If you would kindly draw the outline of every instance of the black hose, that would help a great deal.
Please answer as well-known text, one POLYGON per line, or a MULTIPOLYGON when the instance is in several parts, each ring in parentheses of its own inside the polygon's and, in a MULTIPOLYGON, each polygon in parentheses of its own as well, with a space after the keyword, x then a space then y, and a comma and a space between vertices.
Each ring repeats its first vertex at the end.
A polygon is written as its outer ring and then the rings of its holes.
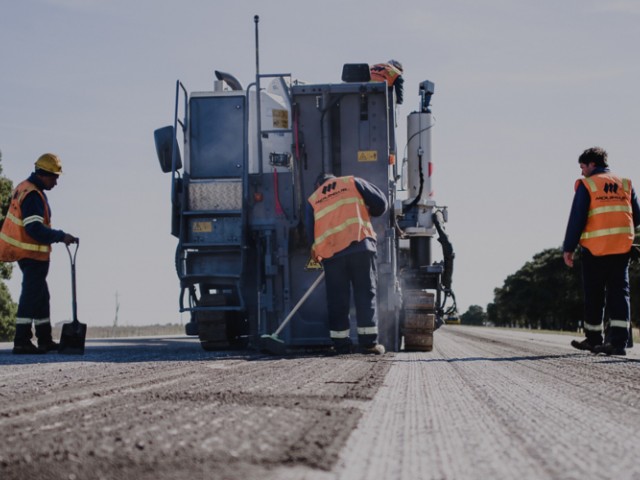
POLYGON ((444 270, 442 276, 442 283, 445 288, 451 290, 453 270, 455 254, 451 243, 447 234, 446 233, 442 224, 443 222, 441 219, 442 213, 439 211, 432 215, 432 219, 438 233, 438 242, 442 245, 444 264, 444 270))

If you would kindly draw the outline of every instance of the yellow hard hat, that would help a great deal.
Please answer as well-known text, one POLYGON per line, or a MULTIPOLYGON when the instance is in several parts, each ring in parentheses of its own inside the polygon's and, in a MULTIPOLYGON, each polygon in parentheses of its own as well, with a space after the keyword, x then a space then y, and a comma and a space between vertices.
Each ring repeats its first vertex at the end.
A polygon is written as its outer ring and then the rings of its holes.
POLYGON ((387 63, 393 66, 398 69, 401 73, 403 72, 403 68, 402 63, 396 60, 392 59, 387 62, 387 63))
POLYGON ((39 157, 35 164, 36 169, 44 170, 45 171, 59 176, 62 172, 62 167, 61 162, 58 156, 54 154, 50 153, 45 153, 39 157))

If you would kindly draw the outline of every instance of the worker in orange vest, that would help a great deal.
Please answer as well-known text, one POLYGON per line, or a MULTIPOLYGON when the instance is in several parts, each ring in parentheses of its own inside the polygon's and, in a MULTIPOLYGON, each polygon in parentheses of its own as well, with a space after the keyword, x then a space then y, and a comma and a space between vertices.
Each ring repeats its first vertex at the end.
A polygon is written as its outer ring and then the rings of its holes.
POLYGON ((389 89, 395 91, 396 101, 398 105, 403 103, 403 88, 404 80, 402 76, 403 72, 402 64, 399 61, 391 59, 386 63, 377 64, 370 67, 370 71, 371 81, 376 82, 383 82, 387 83, 389 89))
POLYGON ((312 244, 312 258, 322 263, 325 274, 330 334, 336 353, 350 353, 352 349, 349 315, 352 287, 356 312, 358 343, 362 353, 385 354, 384 346, 378 343, 377 310, 377 296, 376 235, 369 217, 383 215, 388 206, 386 196, 378 187, 363 179, 352 176, 335 177, 331 174, 321 174, 314 183, 315 191, 308 199, 305 222, 309 239, 312 244))
POLYGON ((607 151, 595 146, 586 150, 578 158, 583 177, 575 182, 575 193, 563 246, 563 258, 567 267, 573 267, 575 248, 580 245, 583 274, 584 312, 584 325, 585 339, 580 342, 574 340, 570 343, 574 348, 609 355, 625 355, 630 333, 630 294, 628 269, 635 229, 640 223, 640 208, 636 194, 629 179, 618 177, 609 171, 607 151), (603 342, 603 317, 605 305, 610 319, 608 333, 603 342))
POLYGON ((0 260, 7 262, 17 261, 23 275, 22 288, 17 310, 13 354, 39 354, 58 350, 58 344, 53 341, 50 317, 49 292, 46 278, 48 273, 51 248, 52 243, 63 242, 67 245, 79 241, 73 235, 51 228, 51 211, 45 192, 55 187, 62 168, 59 158, 55 154, 47 153, 39 157, 35 164, 35 170, 28 179, 20 183, 13 191, 10 206, 0 232, 0 260), (35 324, 35 331, 38 342, 37 348, 31 341, 32 335, 31 323, 35 324))

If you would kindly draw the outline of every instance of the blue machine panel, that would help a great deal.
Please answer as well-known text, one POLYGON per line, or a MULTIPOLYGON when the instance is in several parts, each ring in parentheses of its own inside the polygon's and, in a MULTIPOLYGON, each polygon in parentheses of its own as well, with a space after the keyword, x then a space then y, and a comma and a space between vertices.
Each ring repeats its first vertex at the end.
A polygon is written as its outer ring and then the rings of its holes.
POLYGON ((244 96, 223 96, 191 97, 189 104, 190 123, 189 134, 189 156, 186 168, 191 178, 226 178, 242 176, 245 163, 246 127, 245 115, 246 111, 246 101, 244 96))
POLYGON ((187 244, 195 243, 206 244, 207 246, 222 245, 239 245, 241 241, 242 230, 241 219, 239 216, 235 217, 226 217, 221 216, 217 217, 198 217, 189 219, 188 226, 187 244))

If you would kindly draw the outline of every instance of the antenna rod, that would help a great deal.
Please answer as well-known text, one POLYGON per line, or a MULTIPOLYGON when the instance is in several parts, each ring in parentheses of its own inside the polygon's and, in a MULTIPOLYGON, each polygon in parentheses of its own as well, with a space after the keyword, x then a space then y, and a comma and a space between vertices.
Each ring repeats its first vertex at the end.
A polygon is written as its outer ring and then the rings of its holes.
POLYGON ((260 80, 259 57, 259 36, 258 31, 259 15, 254 15, 255 29, 255 38, 256 60, 256 102, 257 124, 257 151, 259 171, 261 177, 263 172, 262 147, 261 117, 261 103, 260 99, 261 91, 260 80))

